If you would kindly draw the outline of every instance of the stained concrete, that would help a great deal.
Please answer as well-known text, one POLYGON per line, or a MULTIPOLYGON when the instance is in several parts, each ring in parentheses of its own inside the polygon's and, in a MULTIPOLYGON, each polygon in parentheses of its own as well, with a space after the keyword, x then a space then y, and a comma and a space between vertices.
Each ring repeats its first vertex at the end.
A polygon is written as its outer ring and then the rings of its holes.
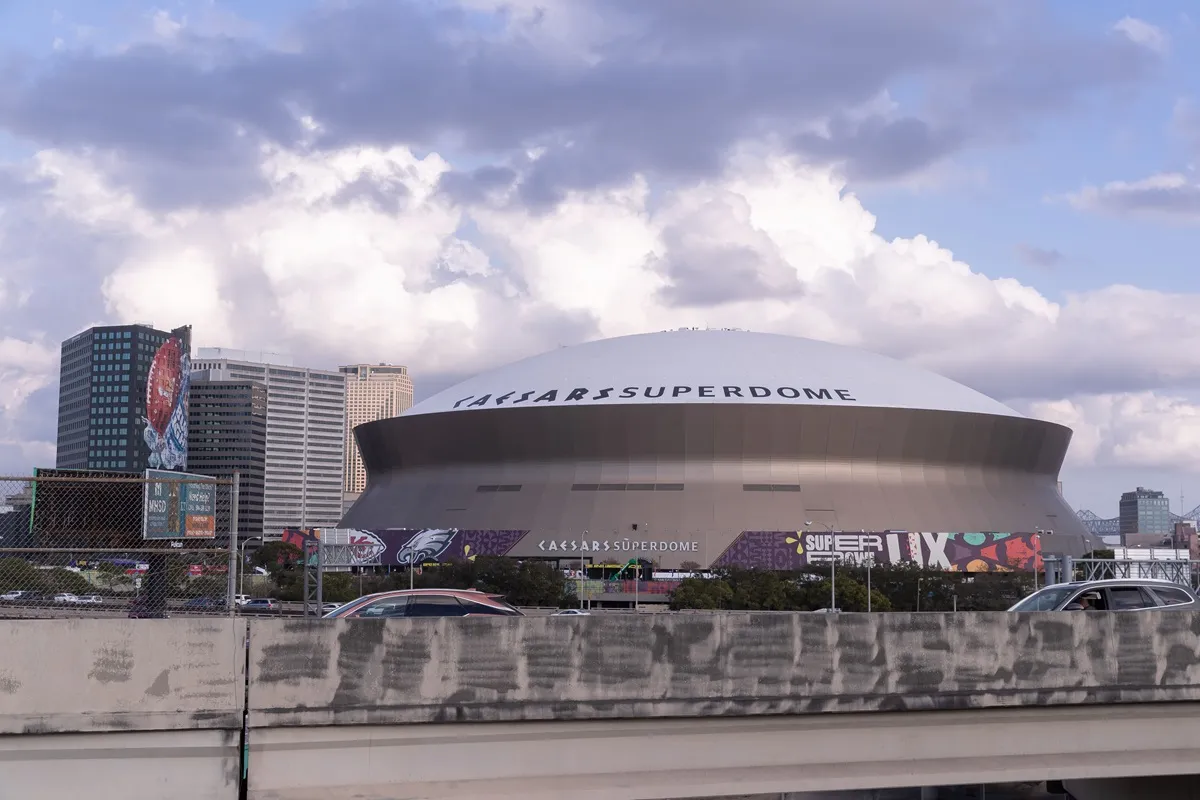
POLYGON ((944 613, 840 614, 751 613, 390 620, 253 620, 250 641, 250 725, 255 726, 733 716, 1200 700, 1200 612, 1124 613, 944 613))
POLYGON ((82 619, 8 621, 0 626, 0 734, 45 734, 212 729, 240 730, 245 691, 244 677, 246 621, 232 618, 144 620, 82 619))

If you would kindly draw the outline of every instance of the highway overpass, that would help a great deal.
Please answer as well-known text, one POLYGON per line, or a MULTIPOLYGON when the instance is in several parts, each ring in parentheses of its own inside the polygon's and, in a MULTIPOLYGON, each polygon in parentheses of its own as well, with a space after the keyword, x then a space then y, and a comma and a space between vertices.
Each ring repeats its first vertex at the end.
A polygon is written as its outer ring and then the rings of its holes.
POLYGON ((1061 778, 1111 781, 1069 787, 1080 798, 1137 797, 1148 776, 1166 776, 1148 798, 1188 797, 1169 784, 1191 784, 1200 767, 1200 614, 1181 612, 1094 614, 678 614, 363 621, 205 619, 14 621, 0 630, 0 796, 234 800, 244 776, 250 800, 446 798, 675 798, 1061 778), (1140 778, 1132 790, 1110 782, 1121 775, 1140 778))

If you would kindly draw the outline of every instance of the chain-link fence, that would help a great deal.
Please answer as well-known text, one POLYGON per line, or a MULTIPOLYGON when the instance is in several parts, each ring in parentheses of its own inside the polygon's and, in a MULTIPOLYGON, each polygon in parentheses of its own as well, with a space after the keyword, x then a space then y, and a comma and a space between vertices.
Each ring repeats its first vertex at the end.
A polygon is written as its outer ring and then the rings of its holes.
POLYGON ((237 478, 174 478, 158 473, 146 478, 127 474, 41 470, 35 478, 0 477, 0 619, 67 616, 157 618, 170 616, 227 615, 235 611, 238 527, 237 478))

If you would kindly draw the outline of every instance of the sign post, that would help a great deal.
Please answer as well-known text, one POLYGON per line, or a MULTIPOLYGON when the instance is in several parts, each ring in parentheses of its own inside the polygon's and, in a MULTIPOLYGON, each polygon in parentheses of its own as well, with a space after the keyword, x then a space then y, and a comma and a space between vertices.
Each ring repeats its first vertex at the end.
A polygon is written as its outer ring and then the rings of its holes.
POLYGON ((143 540, 156 540, 216 538, 216 481, 213 477, 172 471, 147 469, 145 475, 143 522, 143 540))

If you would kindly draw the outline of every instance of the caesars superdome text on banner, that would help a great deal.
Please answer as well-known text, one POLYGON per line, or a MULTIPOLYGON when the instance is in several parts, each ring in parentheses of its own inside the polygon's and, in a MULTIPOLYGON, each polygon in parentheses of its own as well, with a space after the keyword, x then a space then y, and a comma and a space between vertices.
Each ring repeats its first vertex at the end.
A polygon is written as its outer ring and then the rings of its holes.
POLYGON ((856 399, 848 389, 798 387, 732 386, 702 385, 677 385, 652 387, 607 387, 596 389, 581 387, 561 390, 557 389, 513 391, 468 396, 455 401, 453 408, 472 408, 530 403, 587 402, 614 399, 676 399, 683 400, 695 398, 714 399, 756 399, 777 398, 783 400, 796 400, 856 403, 856 399))

